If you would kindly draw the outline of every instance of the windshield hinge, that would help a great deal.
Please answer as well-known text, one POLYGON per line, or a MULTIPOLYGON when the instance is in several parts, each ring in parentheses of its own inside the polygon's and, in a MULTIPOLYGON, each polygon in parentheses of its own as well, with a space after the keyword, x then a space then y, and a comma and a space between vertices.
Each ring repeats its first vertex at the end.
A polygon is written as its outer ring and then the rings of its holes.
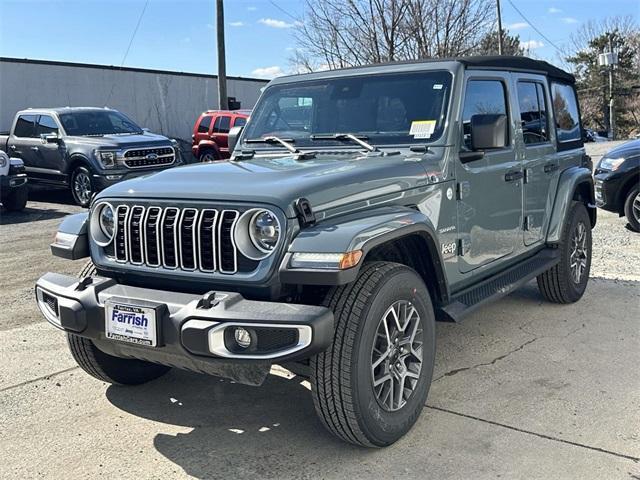
POLYGON ((316 218, 310 203, 308 199, 304 198, 300 198, 295 201, 295 210, 301 227, 304 228, 308 226, 314 225, 316 222, 316 218))

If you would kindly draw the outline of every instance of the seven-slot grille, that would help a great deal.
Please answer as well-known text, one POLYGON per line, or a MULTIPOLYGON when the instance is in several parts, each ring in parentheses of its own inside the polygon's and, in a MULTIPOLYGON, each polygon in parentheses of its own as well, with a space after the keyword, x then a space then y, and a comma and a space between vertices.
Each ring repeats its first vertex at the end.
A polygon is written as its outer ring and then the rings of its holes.
POLYGON ((167 165, 172 164, 175 160, 175 153, 173 147, 161 147, 159 148, 147 148, 127 150, 124 154, 124 164, 130 168, 141 168, 150 166, 167 165))
POLYGON ((121 205, 116 208, 116 231, 114 239, 114 257, 118 262, 189 271, 214 272, 229 274, 252 271, 257 267, 258 262, 247 259, 237 250, 233 236, 233 230, 240 216, 240 211, 227 209, 159 207, 157 206, 121 205))

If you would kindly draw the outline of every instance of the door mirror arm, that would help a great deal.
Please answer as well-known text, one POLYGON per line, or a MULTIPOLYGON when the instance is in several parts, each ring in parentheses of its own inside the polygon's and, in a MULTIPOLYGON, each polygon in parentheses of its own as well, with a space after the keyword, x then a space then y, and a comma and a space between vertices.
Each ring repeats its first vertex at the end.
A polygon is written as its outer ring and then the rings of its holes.
POLYGON ((463 151, 459 152, 459 156, 460 160, 463 164, 482 159, 485 154, 484 150, 477 150, 475 151, 463 151))

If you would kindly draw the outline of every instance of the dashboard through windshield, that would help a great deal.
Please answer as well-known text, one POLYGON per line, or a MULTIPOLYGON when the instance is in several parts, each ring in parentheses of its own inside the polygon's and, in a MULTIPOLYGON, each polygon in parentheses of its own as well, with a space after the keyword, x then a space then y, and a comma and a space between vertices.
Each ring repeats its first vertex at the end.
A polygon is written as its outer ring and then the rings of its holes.
MULTIPOLYGON (((247 129, 243 137, 245 141, 274 136, 293 141, 297 147, 311 147, 316 148, 329 145, 345 145, 338 139, 318 143, 317 137, 348 133, 367 139, 370 144, 381 145, 406 144, 432 142, 442 135, 451 87, 452 73, 445 71, 422 72, 333 78, 289 84, 275 85, 267 88, 253 112, 247 129)), ((274 147, 264 144, 265 149, 274 147)), ((255 148, 256 144, 252 143, 250 148, 255 148)))

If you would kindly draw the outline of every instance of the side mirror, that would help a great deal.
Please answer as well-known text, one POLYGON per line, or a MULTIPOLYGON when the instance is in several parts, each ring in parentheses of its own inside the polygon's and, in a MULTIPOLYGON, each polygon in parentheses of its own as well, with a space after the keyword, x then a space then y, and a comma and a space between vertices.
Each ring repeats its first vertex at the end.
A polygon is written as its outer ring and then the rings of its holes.
POLYGON ((232 153, 235 148, 238 139, 242 132, 244 127, 242 126, 234 126, 229 130, 228 137, 228 148, 230 153, 232 153))
POLYGON ((503 148, 507 145, 507 116, 503 114, 476 114, 471 117, 471 135, 472 149, 476 151, 479 150, 503 148))
POLYGON ((48 134, 41 134, 40 137, 43 144, 49 144, 58 143, 60 139, 57 133, 50 133, 48 134))
POLYGON ((144 126, 141 130, 145 133, 149 133, 151 130, 149 128, 145 127, 144 126))

